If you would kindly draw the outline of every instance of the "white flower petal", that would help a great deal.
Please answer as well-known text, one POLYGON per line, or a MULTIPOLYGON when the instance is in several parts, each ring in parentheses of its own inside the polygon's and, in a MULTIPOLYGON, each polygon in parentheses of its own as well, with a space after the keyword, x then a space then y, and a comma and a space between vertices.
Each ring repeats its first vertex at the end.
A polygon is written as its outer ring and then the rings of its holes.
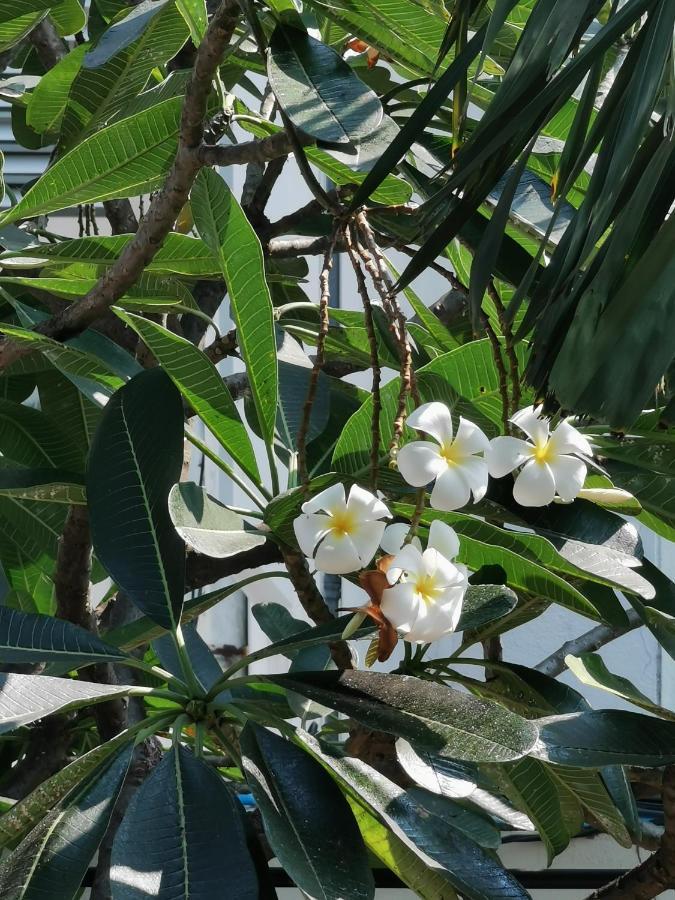
POLYGON ((548 463, 553 474, 557 496, 568 503, 576 498, 581 490, 585 481, 587 473, 587 467, 585 463, 572 456, 561 455, 548 463))
POLYGON ((422 602, 419 609, 419 613, 413 626, 403 638, 408 641, 414 643, 429 643, 439 639, 454 630, 453 615, 439 604, 426 604, 422 602))
POLYGON ((382 591, 381 607, 382 613, 391 623, 394 627, 403 631, 409 631, 413 626, 417 617, 420 604, 418 597, 411 583, 403 583, 382 591))
POLYGON ((386 505, 373 494, 356 484, 351 487, 347 501, 347 507, 349 511, 354 513, 360 521, 376 520, 382 518, 390 518, 391 514, 386 505))
POLYGON ((432 508, 447 511, 455 510, 467 505, 470 499, 470 488, 466 481, 459 472, 459 466, 454 466, 449 468, 438 477, 432 492, 430 500, 432 508))
POLYGON ((533 448, 524 440, 507 436, 500 436, 492 440, 485 456, 489 472, 492 477, 500 478, 512 472, 527 459, 531 457, 533 448))
POLYGON ((516 479, 513 494, 514 498, 520 505, 528 507, 538 507, 547 505, 552 502, 555 495, 555 483, 553 475, 548 465, 535 462, 531 459, 523 468, 516 479))
MULTIPOLYGON (((407 522, 390 524, 386 526, 380 544, 382 550, 389 554, 397 554, 402 548, 410 528, 407 522)), ((414 537, 410 543, 414 546, 421 552, 422 546, 419 538, 414 537)))
POLYGON ((430 524, 428 547, 436 550, 449 560, 453 560, 459 552, 460 543, 457 534, 453 528, 443 521, 436 519, 430 524))
POLYGON ((488 467, 486 462, 480 458, 473 456, 456 465, 457 470, 470 489, 473 495, 473 502, 477 503, 484 497, 488 486, 488 467))
POLYGON ((540 417, 541 407, 529 407, 519 411, 509 420, 515 424, 536 443, 545 443, 549 436, 550 428, 548 419, 540 417))
POLYGON ((314 560, 317 570, 325 573, 338 575, 351 573, 361 568, 361 564, 358 551, 354 543, 349 536, 337 535, 331 532, 321 542, 315 553, 314 560))
POLYGON ((346 508, 345 503, 345 489, 343 484, 339 483, 327 488, 323 491, 311 498, 302 505, 302 511, 305 513, 314 513, 320 510, 330 511, 337 506, 342 509, 346 508))
POLYGON ((377 521, 364 521, 359 523, 352 533, 351 537, 356 548, 361 561, 362 566, 366 566, 373 558, 379 547, 385 527, 385 523, 377 521))
POLYGON ((451 442, 453 437, 453 428, 450 410, 444 403, 434 401, 422 405, 413 411, 407 419, 408 426, 414 429, 428 434, 442 444, 451 442))
POLYGON ((447 469, 447 463, 440 454, 439 447, 435 444, 425 441, 414 441, 402 446, 398 453, 397 462, 399 471, 406 482, 415 487, 423 487, 433 481, 443 472, 447 469))
POLYGON ((426 573, 433 581, 437 588, 441 589, 462 582, 462 575, 453 563, 451 562, 437 550, 432 548, 428 548, 423 555, 424 568, 426 573))
POLYGON ((459 424, 455 438, 455 445, 462 453, 471 454, 480 453, 486 451, 489 446, 490 441, 481 429, 474 423, 460 416, 459 424))
POLYGON ((308 515, 301 515, 294 520, 293 525, 296 537, 301 550, 307 557, 313 557, 317 544, 328 532, 330 528, 330 520, 328 516, 321 514, 312 514, 308 515))
POLYGON ((423 556, 419 549, 410 544, 403 547, 396 555, 392 561, 387 571, 387 578, 390 584, 394 584, 401 576, 403 572, 410 572, 412 575, 423 571, 423 556))
POLYGON ((562 421, 553 432, 551 436, 549 446, 554 453, 559 454, 580 453, 589 457, 593 456, 593 449, 587 438, 566 421, 562 421))

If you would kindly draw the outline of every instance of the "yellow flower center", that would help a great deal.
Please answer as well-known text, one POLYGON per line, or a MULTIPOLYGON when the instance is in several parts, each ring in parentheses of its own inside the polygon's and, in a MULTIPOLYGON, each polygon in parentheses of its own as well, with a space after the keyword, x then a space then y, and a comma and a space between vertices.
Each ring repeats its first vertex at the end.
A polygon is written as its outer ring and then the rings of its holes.
POLYGON ((554 455, 548 439, 544 442, 536 442, 534 450, 534 460, 541 465, 548 463, 552 460, 554 455))
POLYGON ((453 465, 459 462, 462 455, 460 452, 456 442, 451 442, 449 443, 444 443, 440 445, 440 456, 445 460, 448 465, 453 465))
POLYGON ((415 583, 415 590, 427 604, 435 602, 437 596, 442 592, 436 584, 434 576, 427 574, 421 574, 417 576, 415 583))
POLYGON ((355 515, 347 509, 342 509, 332 513, 331 518, 330 531, 334 534, 340 537, 345 537, 353 534, 356 529, 357 524, 355 515))

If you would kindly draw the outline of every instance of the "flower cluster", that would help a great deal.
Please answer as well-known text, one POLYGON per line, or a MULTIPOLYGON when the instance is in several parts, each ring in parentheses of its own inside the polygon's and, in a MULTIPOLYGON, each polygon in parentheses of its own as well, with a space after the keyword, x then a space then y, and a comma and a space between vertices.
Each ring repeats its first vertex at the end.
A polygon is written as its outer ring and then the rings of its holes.
POLYGON ((498 437, 490 441, 477 425, 461 417, 455 434, 450 409, 440 402, 431 402, 419 407, 407 420, 409 426, 428 435, 433 441, 420 440, 408 443, 398 452, 398 470, 409 485, 422 488, 433 483, 430 500, 432 508, 448 511, 457 510, 467 505, 471 499, 477 504, 485 495, 488 484, 488 475, 498 478, 519 470, 514 485, 514 498, 521 506, 545 506, 557 498, 569 503, 580 493, 587 474, 586 457, 592 456, 592 448, 587 439, 568 422, 563 421, 551 432, 548 420, 542 417, 540 409, 531 407, 519 411, 510 421, 530 440, 507 436, 498 437))
MULTIPOLYGON (((387 524, 392 515, 385 502, 356 484, 347 493, 343 484, 335 484, 304 503, 293 525, 299 546, 321 572, 340 575, 360 572, 359 580, 371 601, 358 612, 369 616, 379 624, 383 659, 392 651, 397 631, 407 642, 430 643, 457 628, 469 577, 466 567, 454 561, 461 550, 456 531, 438 518, 431 523, 426 550, 405 523, 387 524), (376 569, 367 569, 380 550, 376 569)), ((437 401, 420 406, 408 417, 408 425, 432 440, 415 440, 402 446, 397 457, 399 471, 409 485, 419 488, 431 487, 430 505, 437 510, 452 511, 480 501, 486 494, 489 476, 498 478, 515 473, 513 496, 521 506, 544 506, 556 499, 569 503, 581 492, 587 473, 587 460, 593 452, 588 440, 566 420, 553 429, 535 406, 520 411, 510 420, 526 437, 499 436, 490 441, 479 427, 461 416, 455 433, 449 407, 437 401)))

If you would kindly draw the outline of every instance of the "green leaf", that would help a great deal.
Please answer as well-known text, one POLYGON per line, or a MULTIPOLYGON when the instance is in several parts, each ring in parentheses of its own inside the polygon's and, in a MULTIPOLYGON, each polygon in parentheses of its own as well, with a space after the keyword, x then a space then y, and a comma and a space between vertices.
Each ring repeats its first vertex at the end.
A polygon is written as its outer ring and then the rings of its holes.
POLYGON ((126 747, 111 761, 106 770, 73 800, 50 811, 13 852, 0 864, 0 892, 5 900, 38 900, 47 896, 52 900, 70 900, 77 895, 88 866, 104 835, 130 764, 131 748, 126 747))
POLYGON ((57 712, 65 712, 118 697, 125 697, 132 689, 125 685, 105 685, 47 676, 12 674, 0 674, 0 734, 5 733, 57 712))
POLYGON ((173 526, 168 511, 168 493, 180 478, 183 454, 183 412, 180 394, 161 368, 142 371, 116 393, 106 406, 90 451, 87 475, 87 489, 94 549, 100 561, 120 588, 126 591, 137 606, 161 626, 170 630, 179 622, 183 599, 185 555, 184 546, 173 526))
POLYGON ((258 884, 255 869, 247 850, 242 815, 233 796, 213 769, 180 745, 168 751, 134 795, 113 842, 111 880, 112 900, 142 900, 150 895, 167 900, 212 900, 224 891, 223 877, 227 878, 227 892, 238 900, 258 900, 258 884))
POLYGON ((233 399, 214 365, 198 347, 158 324, 142 317, 118 312, 119 317, 134 329, 143 340, 184 397, 217 439, 240 466, 256 483, 260 483, 260 475, 250 438, 241 420, 233 399))
POLYGON ((278 102, 295 127, 328 145, 354 144, 376 129, 382 121, 383 109, 378 97, 365 85, 337 52, 301 30, 279 24, 275 29, 270 40, 268 58, 268 78, 278 102))
MULTIPOLYGON (((352 618, 352 614, 347 614, 317 626, 307 628, 305 623, 300 623, 301 626, 298 631, 252 653, 247 656, 247 664, 278 654, 295 657, 295 651, 320 644, 329 644, 341 639, 342 634, 352 618)), ((362 626, 352 635, 351 639, 358 640, 371 635, 375 626, 367 623, 362 626)))
POLYGON ((644 511, 638 516, 638 520, 661 536, 673 541, 675 540, 675 476, 661 474, 621 462, 608 460, 605 465, 614 483, 632 493, 639 501, 644 511))
POLYGON ((218 257, 228 289, 232 315, 236 323, 238 342, 246 367, 262 433, 269 446, 273 443, 278 393, 278 377, 276 357, 276 342, 271 299, 265 278, 262 249, 256 234, 226 183, 215 171, 205 168, 199 173, 192 191, 192 210, 197 229, 205 242, 218 257))
POLYGON ((368 850, 418 896, 424 900, 458 900, 446 872, 428 861, 420 854, 414 851, 400 838, 375 817, 370 811, 349 794, 347 798, 368 850))
POLYGON ((334 781, 316 761, 290 742, 259 726, 249 723, 241 734, 242 764, 247 780, 262 816, 266 835, 277 858, 301 891, 318 900, 338 900, 347 896, 356 900, 372 900, 375 895, 375 887, 367 856, 354 818, 346 801, 334 781))
POLYGON ((565 656, 565 663, 572 673, 584 684, 606 691, 632 703, 661 718, 675 720, 675 713, 660 706, 645 695, 627 678, 616 675, 609 670, 601 656, 596 653, 584 653, 579 656, 569 655, 565 656))
POLYGON ((159 0, 152 2, 145 1, 131 10, 128 15, 118 21, 114 21, 105 31, 97 42, 95 47, 89 50, 84 61, 84 67, 88 69, 95 69, 101 66, 119 52, 129 46, 148 28, 152 21, 164 8, 170 0, 159 0))
POLYGON ((572 836, 567 829, 564 818, 560 793, 556 782, 543 763, 535 759, 526 758, 500 767, 497 779, 499 786, 509 799, 531 819, 547 850, 548 864, 568 846, 572 836))
POLYGON ((87 46, 83 44, 67 53, 55 66, 43 75, 30 96, 26 117, 27 124, 40 134, 55 133, 58 129, 64 114, 71 86, 80 69, 87 46))
MULTIPOLYGON (((336 184, 342 186, 362 183, 368 173, 359 170, 360 154, 354 156, 353 161, 348 165, 344 160, 350 158, 341 153, 339 160, 335 155, 319 147, 305 147, 305 155, 311 163, 336 184)), ((372 193, 373 201, 387 205, 405 204, 412 196, 412 189, 404 180, 389 174, 372 193)), ((282 128, 264 120, 254 121, 243 120, 240 126, 258 137, 262 137, 280 132, 282 128)), ((234 107, 243 115, 251 112, 238 100, 234 107)), ((363 142, 357 146, 358 150, 363 142)))
MULTIPOLYGON (((269 640, 275 643, 297 635, 301 632, 312 628, 308 622, 293 617, 285 605, 274 602, 263 602, 254 604, 251 608, 252 615, 269 640)), ((296 651, 288 650, 285 655, 291 660, 295 657, 296 651)))
POLYGON ((63 662, 74 668, 100 661, 123 661, 128 654, 104 642, 94 634, 75 624, 48 616, 23 613, 0 605, 0 661, 12 663, 41 662, 63 662))
MULTIPOLYGON (((568 574, 564 561, 558 558, 552 547, 547 547, 539 537, 518 532, 502 530, 467 514, 437 512, 433 510, 426 510, 422 518, 424 523, 439 519, 454 527, 460 536, 458 560, 477 572, 483 565, 498 565, 504 570, 507 584, 515 591, 544 597, 574 611, 595 619, 603 618, 594 603, 563 577, 552 570, 559 569, 568 574)), ((397 514, 407 515, 412 509, 408 504, 390 504, 397 514)))
MULTIPOLYGON (((489 341, 485 339, 466 344, 441 356, 417 370, 417 379, 422 401, 439 400, 448 404, 456 415, 462 415, 477 423, 490 437, 499 434, 501 418, 501 400, 498 375, 495 369, 489 341)), ((372 397, 368 397, 362 407, 347 422, 335 451, 333 463, 338 471, 355 473, 368 466, 371 438, 372 397)), ((381 391, 383 409, 380 419, 380 430, 383 446, 387 446, 392 437, 398 391, 398 379, 392 379, 381 391)))
POLYGON ((554 716, 538 720, 540 741, 532 753, 542 760, 561 765, 587 767, 600 767, 610 765, 633 765, 647 767, 666 765, 675 760, 675 723, 623 710, 593 710, 593 711, 554 716))
POLYGON ((181 101, 176 97, 104 129, 88 138, 55 163, 17 203, 0 217, 0 226, 21 219, 57 211, 74 205, 148 193, 162 184, 176 153, 181 101))
POLYGON ((182 482, 173 486, 169 496, 169 512, 173 523, 178 533, 190 549, 213 558, 226 558, 252 549, 265 543, 265 536, 250 530, 244 530, 241 517, 210 497, 203 488, 192 482, 182 482))
MULTIPOLYGON (((0 53, 12 47, 24 39, 33 29, 38 24, 44 19, 48 12, 42 4, 39 12, 30 12, 8 20, 3 19, 0 23, 0 53)), ((10 13, 10 16, 15 13, 10 13)))
POLYGON ((188 26, 190 31, 190 36, 194 45, 198 47, 205 34, 208 22, 207 10, 205 0, 176 0, 176 5, 188 26))
MULTIPOLYGON (((132 234, 112 236, 94 236, 71 239, 8 251, 0 255, 3 267, 8 268, 15 265, 22 269, 34 259, 44 260, 47 265, 67 265, 84 262, 97 266, 109 266, 123 251, 133 238, 132 234)), ((201 239, 171 232, 144 271, 200 277, 220 275, 221 269, 218 257, 201 239)))
POLYGON ((471 62, 479 51, 484 35, 483 29, 473 36, 465 48, 451 63, 422 100, 416 106, 412 114, 400 132, 381 156, 357 191, 352 202, 352 209, 364 203, 384 179, 389 174, 418 138, 446 100, 452 89, 465 74, 471 62))
POLYGON ((412 787, 407 790, 407 795, 410 799, 419 804, 423 815, 429 814, 445 822, 474 842, 488 850, 498 850, 501 844, 501 836, 499 830, 491 818, 486 817, 453 801, 449 797, 427 790, 422 787, 412 787))
MULTIPOLYGON (((194 307, 194 301, 188 289, 180 282, 151 275, 142 275, 134 286, 130 288, 124 296, 117 301, 117 306, 133 311, 147 311, 156 313, 167 312, 183 312, 183 308, 175 309, 179 306, 194 307)), ((69 300, 79 299, 90 291, 97 283, 97 277, 74 277, 69 275, 62 277, 1 277, 0 283, 24 286, 30 290, 44 291, 69 300)))
POLYGON ((57 425, 46 415, 42 412, 24 405, 0 399, 0 450, 4 456, 23 465, 39 468, 53 467, 75 472, 82 471, 84 460, 81 450, 74 445, 67 431, 57 425))
POLYGON ((506 615, 515 608, 518 599, 515 593, 503 585, 477 584, 468 587, 465 593, 460 619, 456 631, 463 631, 472 630, 506 615))
POLYGON ((430 14, 422 5, 404 0, 317 0, 310 0, 309 7, 343 28, 349 34, 354 34, 396 61, 414 74, 431 76, 435 68, 435 62, 446 24, 443 17, 430 14))
MULTIPOLYGON (((116 21, 100 36, 98 45, 93 49, 89 48, 82 67, 71 87, 57 150, 59 155, 71 149, 94 131, 111 122, 114 117, 127 117, 138 111, 140 104, 137 98, 149 80, 154 85, 153 70, 164 65, 178 53, 188 37, 188 28, 174 2, 146 3, 141 8, 141 16, 149 11, 150 19, 145 18, 144 27, 132 43, 118 50, 105 62, 97 68, 87 68, 87 62, 106 55, 106 44, 113 52, 121 32, 133 30, 135 20, 128 14, 124 20, 116 21)), ((167 96, 151 94, 155 106, 167 96)), ((114 9, 130 12, 125 3, 114 9)))
POLYGON ((343 672, 302 673, 269 677, 272 682, 291 689, 368 725, 404 738, 435 753, 469 761, 508 761, 522 757, 534 746, 537 736, 536 726, 495 704, 474 698, 441 685, 406 676, 354 670, 343 672))
MULTIPOLYGON (((518 882, 486 851, 449 824, 446 819, 438 815, 437 808, 428 808, 421 803, 419 794, 410 795, 364 762, 354 757, 342 757, 325 752, 317 740, 298 728, 296 740, 331 773, 351 799, 373 816, 392 833, 395 838, 427 865, 432 860, 436 872, 469 900, 526 900, 528 895, 518 882)), ((437 899, 448 895, 440 892, 427 895, 437 899)))
POLYGON ((16 803, 0 817, 0 846, 15 845, 29 831, 40 823, 63 798, 69 795, 96 769, 104 763, 113 753, 133 739, 133 734, 125 730, 110 740, 79 756, 43 782, 16 803))

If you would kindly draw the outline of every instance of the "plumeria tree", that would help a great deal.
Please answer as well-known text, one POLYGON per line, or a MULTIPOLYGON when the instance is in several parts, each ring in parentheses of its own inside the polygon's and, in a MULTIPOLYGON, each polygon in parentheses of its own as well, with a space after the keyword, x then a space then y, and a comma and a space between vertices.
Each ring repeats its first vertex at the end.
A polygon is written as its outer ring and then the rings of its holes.
POLYGON ((648 899, 675 885, 675 716, 607 667, 598 650, 631 630, 644 627, 672 657, 675 586, 644 554, 638 528, 675 540, 673 356, 675 151, 672 0, 305 0, 149 0, 130 6, 119 0, 0 0, 1 90, 17 145, 49 155, 45 173, 23 185, 8 177, 0 223, 0 559, 5 582, 0 612, 0 896, 5 900, 75 900, 88 885, 93 900, 250 900, 275 896, 271 857, 306 896, 323 900, 369 900, 382 867, 426 900, 517 900, 530 894, 497 856, 504 830, 536 832, 552 861, 578 833, 604 832, 621 846, 652 850, 643 863, 591 896, 648 899), (268 644, 223 662, 196 630, 200 615, 256 581, 284 578, 307 615, 299 621, 278 601, 253 607, 268 644), (553 604, 583 616, 589 623, 550 656, 516 663, 503 651, 500 637, 540 617, 553 604), (193 479, 193 459, 221 470, 233 495, 215 498, 193 479), (646 826, 635 797, 647 790, 663 800, 664 829, 646 826), (353 279, 355 308, 339 309, 332 273, 340 262, 353 279), (358 600, 334 612, 321 593, 336 575, 358 600), (622 698, 624 709, 592 709, 580 690, 583 683, 622 698), (255 673, 253 662, 280 659, 276 674, 255 673), (278 179, 294 165, 298 198, 278 179), (242 190, 232 190, 231 168, 246 167, 242 190), (288 213, 273 220, 270 205, 281 197, 288 213), (580 684, 557 680, 568 669, 580 684))

